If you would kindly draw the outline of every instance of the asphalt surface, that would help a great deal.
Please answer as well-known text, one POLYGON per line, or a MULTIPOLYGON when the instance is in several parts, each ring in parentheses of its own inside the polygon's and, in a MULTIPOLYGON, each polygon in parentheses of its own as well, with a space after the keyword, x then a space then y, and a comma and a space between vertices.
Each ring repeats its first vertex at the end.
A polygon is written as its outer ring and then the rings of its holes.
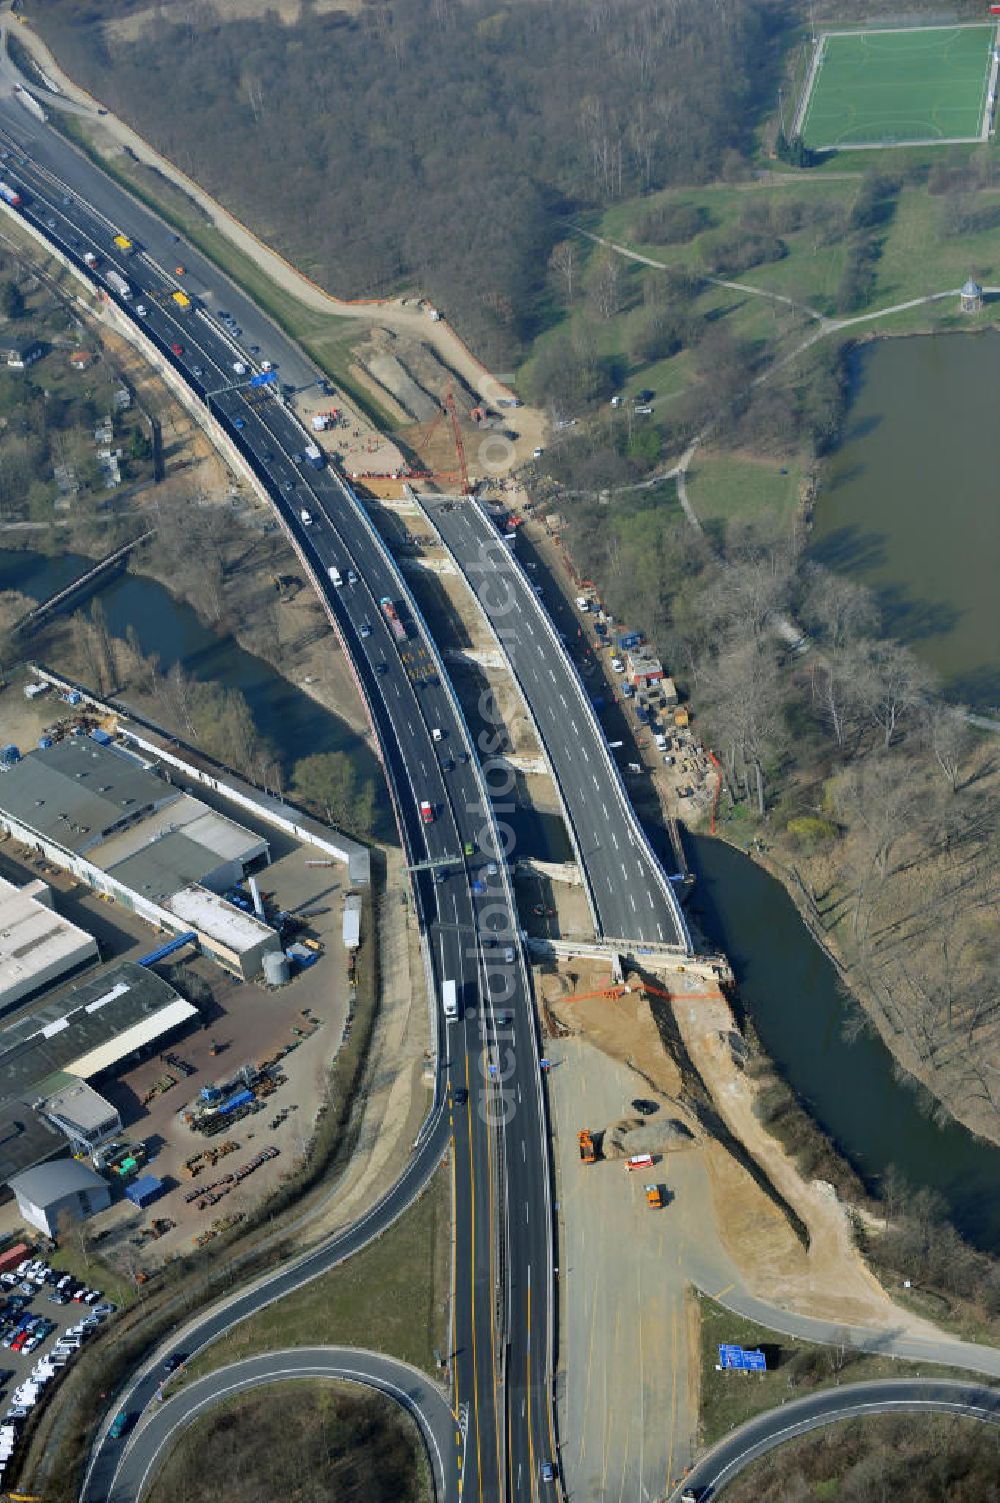
POLYGON ((728 1483, 760 1456, 791 1439, 835 1422, 890 1412, 942 1412, 990 1423, 1000 1423, 1000 1390, 955 1382, 916 1379, 847 1384, 793 1401, 753 1419, 731 1433, 692 1468, 682 1487, 673 1496, 676 1501, 687 1488, 703 1503, 720 1495, 728 1483))
MULTIPOLYGON (((368 708, 413 876, 413 888, 438 996, 446 978, 456 981, 461 1017, 441 1029, 439 1111, 454 1089, 469 1096, 452 1114, 457 1204, 453 1374, 462 1436, 463 1498, 555 1496, 538 1475, 554 1444, 551 1404, 551 1223, 547 1136, 534 1016, 506 867, 495 860, 496 828, 476 752, 432 643, 396 567, 346 482, 331 466, 314 469, 301 458, 309 436, 287 403, 290 392, 322 383, 316 368, 221 273, 72 147, 7 97, 0 105, 0 174, 24 199, 17 211, 82 271, 85 251, 98 255, 94 284, 135 322, 224 427, 271 495, 273 506, 299 544, 331 609, 368 708), (266 358, 279 378, 263 387, 248 384, 266 358), (405 626, 405 640, 394 637, 382 600, 389 600, 405 626), (131 296, 121 297, 107 280, 110 270, 126 278, 131 296), (112 244, 115 233, 126 233, 137 251, 125 255, 112 244), (196 302, 186 314, 171 299, 179 288, 196 302), (224 328, 218 313, 230 314, 241 333, 224 328)), ((332 1266, 385 1227, 427 1180, 448 1141, 448 1122, 433 1118, 404 1177, 369 1218, 311 1254, 309 1259, 208 1315, 184 1339, 192 1351, 263 1304, 332 1266)), ((98 1447, 87 1481, 87 1499, 109 1498, 124 1448, 104 1441, 98 1447)), ((155 1369, 135 1383, 117 1406, 140 1410, 155 1394, 155 1369)))
POLYGON ((425 507, 492 624, 534 720, 561 793, 600 936, 608 939, 691 950, 690 938, 677 896, 636 816, 585 687, 529 577, 516 560, 516 538, 504 542, 487 510, 478 503, 432 502, 423 497, 425 507))
POLYGON ((454 1415, 444 1395, 423 1373, 406 1364, 376 1353, 347 1348, 318 1347, 289 1349, 263 1354, 226 1366, 183 1387, 176 1395, 151 1407, 140 1426, 128 1436, 127 1450, 111 1497, 120 1503, 139 1498, 150 1484, 182 1428, 208 1414, 215 1405, 261 1386, 290 1381, 333 1379, 375 1389, 401 1405, 417 1422, 434 1481, 436 1498, 458 1497, 454 1415))

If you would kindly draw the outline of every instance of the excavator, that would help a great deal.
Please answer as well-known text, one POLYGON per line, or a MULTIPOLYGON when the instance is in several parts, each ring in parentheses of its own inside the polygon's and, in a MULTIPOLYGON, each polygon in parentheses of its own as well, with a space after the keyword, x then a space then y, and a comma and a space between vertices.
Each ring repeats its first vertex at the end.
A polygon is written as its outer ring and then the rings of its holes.
POLYGON ((596 1146, 591 1133, 587 1128, 578 1132, 578 1139, 580 1159, 582 1163, 589 1164, 595 1163, 597 1158, 596 1146))

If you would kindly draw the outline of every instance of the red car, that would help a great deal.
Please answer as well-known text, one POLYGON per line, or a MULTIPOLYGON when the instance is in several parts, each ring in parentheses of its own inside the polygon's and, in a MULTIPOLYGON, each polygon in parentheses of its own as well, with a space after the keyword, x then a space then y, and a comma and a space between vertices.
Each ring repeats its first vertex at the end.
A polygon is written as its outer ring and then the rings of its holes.
POLYGON ((419 808, 422 820, 426 824, 431 824, 434 820, 434 811, 432 805, 425 800, 420 802, 419 808))
POLYGON ((171 344, 171 349, 174 354, 179 357, 184 354, 183 346, 178 343, 171 344))

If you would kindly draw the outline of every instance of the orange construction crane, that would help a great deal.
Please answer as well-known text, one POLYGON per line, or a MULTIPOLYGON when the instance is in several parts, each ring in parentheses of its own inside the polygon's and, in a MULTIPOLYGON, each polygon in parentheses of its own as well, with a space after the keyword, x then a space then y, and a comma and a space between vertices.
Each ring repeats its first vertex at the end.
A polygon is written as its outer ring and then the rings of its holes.
POLYGON ((609 987, 571 995, 567 997, 553 999, 557 1004, 574 1003, 596 998, 612 1001, 634 991, 640 991, 657 996, 669 1001, 673 999, 673 994, 666 990, 648 982, 643 981, 634 985, 614 985, 609 987))
POLYGON ((589 1130, 585 1129, 578 1132, 579 1153, 581 1162, 588 1164, 596 1163, 596 1149, 593 1138, 589 1130))
POLYGON ((464 497, 470 494, 470 488, 465 450, 460 428, 455 402, 453 388, 449 385, 445 395, 445 406, 448 412, 451 422, 455 446, 458 459, 461 479, 461 493, 464 497))

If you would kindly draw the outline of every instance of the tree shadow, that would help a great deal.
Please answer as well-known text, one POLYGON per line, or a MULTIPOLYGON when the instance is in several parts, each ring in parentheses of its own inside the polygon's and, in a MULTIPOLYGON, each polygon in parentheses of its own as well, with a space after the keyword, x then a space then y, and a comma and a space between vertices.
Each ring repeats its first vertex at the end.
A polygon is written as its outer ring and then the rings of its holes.
POLYGON ((824 488, 828 494, 851 484, 862 477, 866 473, 867 465, 860 461, 854 463, 839 470, 824 483, 824 488))
MULTIPOLYGON (((852 442, 866 438, 880 427, 884 420, 882 414, 873 413, 865 416, 860 416, 848 424, 844 431, 843 442, 852 442)), ((838 477, 838 484, 842 482, 838 477)))
POLYGON ((879 568, 886 563, 886 534, 879 532, 864 532, 854 524, 836 530, 817 542, 810 550, 810 558, 826 567, 843 572, 853 572, 879 568))
POLYGON ((982 664, 947 678, 944 685, 945 692, 949 698, 968 705, 976 712, 1000 717, 1000 665, 982 664))
POLYGON ((876 591, 876 597, 885 633, 901 641, 910 643, 945 634, 955 628, 964 612, 952 604, 941 601, 930 601, 908 597, 902 585, 891 585, 876 591))

